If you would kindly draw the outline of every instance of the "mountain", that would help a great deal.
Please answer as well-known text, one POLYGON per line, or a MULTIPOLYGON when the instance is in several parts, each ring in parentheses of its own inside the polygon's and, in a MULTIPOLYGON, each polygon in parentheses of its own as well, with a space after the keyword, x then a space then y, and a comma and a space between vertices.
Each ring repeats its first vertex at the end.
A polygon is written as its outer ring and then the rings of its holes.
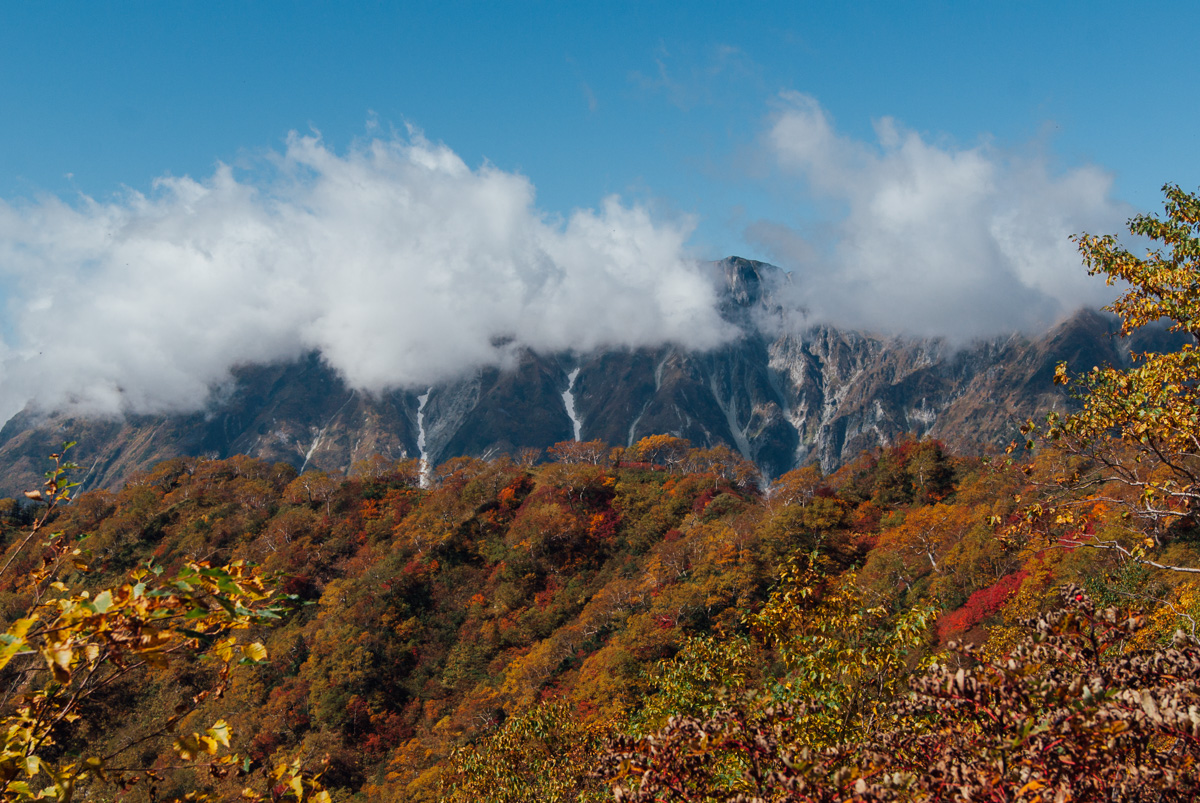
POLYGON ((346 471, 373 453, 400 460, 424 455, 434 464, 459 455, 487 456, 549 446, 573 437, 578 422, 579 438, 626 446, 649 434, 670 433, 702 446, 725 444, 756 462, 769 477, 816 460, 828 471, 859 454, 910 433, 940 438, 952 446, 975 449, 1006 443, 1026 417, 1068 402, 1051 381, 1056 363, 1065 359, 1075 371, 1102 364, 1127 365, 1130 350, 1174 348, 1174 338, 1159 330, 1134 343, 1117 339, 1115 320, 1096 311, 1083 311, 1036 339, 1018 335, 955 347, 943 340, 880 336, 822 325, 793 324, 779 299, 791 277, 773 265, 732 257, 713 264, 722 284, 721 313, 742 332, 739 339, 709 352, 696 352, 668 344, 655 348, 605 350, 583 354, 521 352, 514 367, 489 368, 425 389, 393 390, 376 396, 352 390, 315 353, 290 364, 240 366, 226 386, 215 389, 204 411, 189 414, 131 415, 123 419, 87 419, 26 409, 0 429, 0 493, 10 495, 37 485, 48 453, 75 439, 85 487, 116 487, 159 460, 181 455, 228 456, 241 453, 306 469, 346 471))

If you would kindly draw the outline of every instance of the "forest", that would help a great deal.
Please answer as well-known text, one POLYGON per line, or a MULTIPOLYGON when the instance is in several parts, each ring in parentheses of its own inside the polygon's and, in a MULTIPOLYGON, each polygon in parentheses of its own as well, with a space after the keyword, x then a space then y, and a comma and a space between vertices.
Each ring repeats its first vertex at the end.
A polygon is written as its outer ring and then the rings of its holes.
MULTIPOLYGON (((544 454, 448 461, 425 483, 417 461, 366 460, 342 477, 244 458, 168 460, 116 491, 75 492, 69 445, 49 459, 45 485, 0 504, 0 715, 3 800, 758 801, 1193 800, 1200 789, 1200 523, 1199 359, 1189 344, 1175 353, 1138 355, 1134 368, 1057 374, 1076 393, 1076 406, 1021 425, 1008 449, 989 455, 952 454, 939 442, 913 438, 864 455, 828 476, 812 465, 768 481, 736 453, 658 434, 624 448, 597 442, 561 442, 544 454)), ((1141 259, 1107 235, 1077 239, 1088 269, 1125 288, 1113 306, 1126 334, 1165 317, 1176 331, 1200 336, 1200 199, 1168 185, 1165 216, 1134 218, 1130 230, 1161 245, 1141 259)))

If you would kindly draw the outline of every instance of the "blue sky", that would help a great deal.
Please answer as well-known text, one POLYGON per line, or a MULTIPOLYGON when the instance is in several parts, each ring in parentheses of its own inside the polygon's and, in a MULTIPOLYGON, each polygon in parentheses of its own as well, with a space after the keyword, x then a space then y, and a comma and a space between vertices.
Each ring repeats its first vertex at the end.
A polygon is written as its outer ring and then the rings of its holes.
POLYGON ((160 174, 207 176, 217 161, 236 162, 241 154, 279 146, 288 131, 317 129, 335 149, 367 133, 367 125, 415 126, 477 166, 483 159, 531 178, 543 209, 559 212, 595 205, 606 193, 639 196, 700 217, 696 239, 711 257, 744 250, 737 208, 787 218, 795 201, 762 181, 751 180, 754 144, 780 90, 796 90, 816 97, 848 135, 868 137, 872 120, 890 115, 917 131, 969 147, 986 138, 1010 147, 1043 146, 1061 167, 1092 162, 1114 172, 1118 197, 1152 209, 1166 180, 1194 188, 1200 181, 1195 150, 1200 101, 1194 56, 1200 9, 1195 3, 831 3, 217 3, 7 3, 0 15, 0 194, 9 199, 45 192, 106 197, 123 184, 144 190, 160 174))
MULTIPOLYGON (((734 254, 781 263, 810 290, 799 302, 819 318, 882 330, 970 337, 1046 325, 1074 305, 1104 300, 1080 284, 1067 233, 1116 230, 1131 212, 1158 209, 1162 183, 1200 186, 1196 149, 1200 87, 1194 64, 1200 5, 1192 3, 1039 2, 521 3, 5 3, 0 10, 0 289, 9 313, 0 332, 0 381, 11 398, 108 398, 115 406, 169 407, 221 378, 232 361, 280 357, 314 346, 366 388, 423 382, 428 365, 405 373, 337 358, 345 319, 373 319, 349 301, 335 310, 293 291, 344 261, 360 280, 390 282, 403 294, 420 262, 454 276, 462 254, 431 257, 425 244, 388 261, 390 217, 364 233, 337 211, 300 218, 355 181, 388 195, 419 187, 426 220, 454 217, 444 203, 477 204, 486 233, 436 229, 444 240, 480 236, 476 277, 512 279, 490 295, 563 304, 560 328, 528 334, 529 345, 584 348, 600 341, 566 324, 584 284, 602 276, 613 294, 596 296, 623 311, 622 287, 657 295, 656 314, 634 306, 619 315, 665 317, 673 304, 708 332, 707 301, 680 279, 675 256, 711 259, 734 254), (159 368, 122 355, 163 339, 159 326, 212 319, 238 291, 237 276, 284 284, 253 308, 272 320, 288 318, 273 299, 290 296, 304 314, 273 329, 233 332, 271 345, 248 353, 223 342, 200 354, 164 350, 160 358, 191 378, 166 392, 147 386, 136 404, 128 395, 159 368), (64 316, 114 358, 80 355, 89 377, 48 387, 32 356, 51 348, 64 316), (234 224, 255 218, 266 234, 252 254, 188 250, 207 235, 226 248, 234 224), (168 311, 143 322, 128 288, 146 286, 168 311), (276 255, 335 226, 336 232, 289 263, 276 255), (399 165, 432 160, 445 181, 426 180, 399 165), (229 212, 205 218, 192 207, 201 195, 229 212), (108 338, 134 315, 143 325, 134 338, 108 338), (217 299, 209 308, 172 308, 189 296, 217 299), (624 254, 654 276, 636 280, 624 254), (218 164, 230 166, 230 184, 218 188, 218 164), (393 149, 371 161, 371 145, 393 149)), ((475 347, 521 326, 507 318, 487 321, 461 361, 439 351, 436 359, 466 366, 500 359, 475 347)), ((676 324, 640 331, 626 346, 668 337, 693 343, 676 324)), ((434 317, 489 316, 450 296, 434 317)), ((415 217, 397 227, 432 237, 435 230, 415 217)), ((364 198, 338 194, 338 209, 352 208, 364 198)))

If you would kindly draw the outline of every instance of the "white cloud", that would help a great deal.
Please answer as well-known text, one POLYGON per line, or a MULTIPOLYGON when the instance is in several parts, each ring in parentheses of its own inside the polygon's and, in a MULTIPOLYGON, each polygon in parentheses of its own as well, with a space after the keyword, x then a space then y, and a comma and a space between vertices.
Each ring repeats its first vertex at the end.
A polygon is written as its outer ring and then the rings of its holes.
POLYGON ((774 221, 760 221, 746 228, 747 238, 765 248, 776 261, 795 270, 800 301, 816 319, 882 331, 967 338, 1044 327, 1081 306, 1100 306, 1112 297, 1102 281, 1087 276, 1069 236, 1083 231, 1110 232, 1122 230, 1132 210, 1110 198, 1112 176, 1092 165, 1055 173, 1041 155, 1008 152, 985 143, 969 149, 931 142, 888 117, 875 122, 876 143, 858 141, 837 133, 829 114, 811 96, 785 92, 766 138, 768 150, 786 175, 800 178, 808 194, 839 209, 835 223, 803 230, 774 221))
POLYGON ((562 221, 536 209, 534 188, 525 177, 487 165, 472 170, 452 151, 414 134, 407 138, 373 139, 339 155, 315 137, 291 136, 284 151, 266 156, 247 179, 223 165, 208 179, 162 178, 149 196, 130 191, 112 203, 84 199, 74 206, 52 197, 21 203, 0 202, 0 274, 8 299, 9 344, 0 343, 0 421, 32 399, 44 407, 103 413, 196 409, 234 364, 292 358, 315 348, 355 387, 375 391, 391 387, 420 387, 480 365, 503 363, 515 346, 555 350, 677 342, 694 348, 712 347, 732 334, 716 313, 711 279, 684 251, 692 221, 656 221, 643 209, 609 197, 595 210, 578 210, 562 221))

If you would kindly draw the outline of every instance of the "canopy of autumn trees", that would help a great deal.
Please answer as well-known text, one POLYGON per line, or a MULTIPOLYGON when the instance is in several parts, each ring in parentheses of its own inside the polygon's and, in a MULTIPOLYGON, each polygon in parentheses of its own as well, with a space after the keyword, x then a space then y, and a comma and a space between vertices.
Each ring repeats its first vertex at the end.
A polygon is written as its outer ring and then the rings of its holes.
MULTIPOLYGON (((169 461, 117 493, 91 492, 51 512, 44 526, 86 558, 87 572, 22 546, 35 506, 11 505, 4 532, 14 570, 0 577, 0 604, 10 623, 30 608, 29 573, 50 572, 77 598, 84 589, 119 588, 149 563, 166 578, 239 560, 256 563, 255 577, 278 576, 275 593, 292 595, 291 611, 272 623, 246 620, 237 644, 262 644, 262 655, 241 666, 192 650, 179 661, 139 665, 94 694, 80 720, 58 725, 46 762, 67 753, 122 757, 105 776, 113 783, 144 779, 127 793, 136 799, 150 770, 158 797, 183 796, 197 787, 217 797, 235 795, 264 769, 302 767, 337 799, 356 792, 384 800, 602 800, 634 781, 617 756, 640 750, 644 739, 679 740, 684 716, 697 727, 759 728, 787 712, 790 735, 762 760, 778 764, 787 750, 823 751, 806 772, 835 772, 850 745, 908 728, 922 716, 898 707, 919 672, 950 643, 972 640, 996 656, 1022 642, 1021 619, 1054 611, 1062 582, 1079 582, 1105 605, 1151 599, 1138 646, 1149 649, 1187 623, 1196 592, 1191 585, 1141 574, 1113 555, 1008 543, 996 535, 1022 514, 1018 500, 1073 457, 1047 449, 1031 468, 948 456, 937 443, 907 442, 865 458, 828 478, 812 467, 795 471, 762 488, 730 465, 688 448, 674 469, 644 461, 580 458, 564 445, 564 461, 525 467, 505 460, 453 460, 422 490, 412 464, 378 466, 348 479, 305 473, 248 459, 169 461), (180 759, 180 733, 202 750, 213 726, 230 744, 200 756, 200 775, 180 759), (168 730, 128 711, 179 712, 168 730), (226 753, 245 763, 222 774, 204 768, 226 753)), ((705 791, 746 792, 741 749, 721 748, 690 783, 705 791)), ((102 779, 85 775, 78 783, 98 789, 102 779)), ((1104 527, 1127 526, 1116 512, 1104 527)), ((954 667, 978 660, 959 653, 954 667)))

